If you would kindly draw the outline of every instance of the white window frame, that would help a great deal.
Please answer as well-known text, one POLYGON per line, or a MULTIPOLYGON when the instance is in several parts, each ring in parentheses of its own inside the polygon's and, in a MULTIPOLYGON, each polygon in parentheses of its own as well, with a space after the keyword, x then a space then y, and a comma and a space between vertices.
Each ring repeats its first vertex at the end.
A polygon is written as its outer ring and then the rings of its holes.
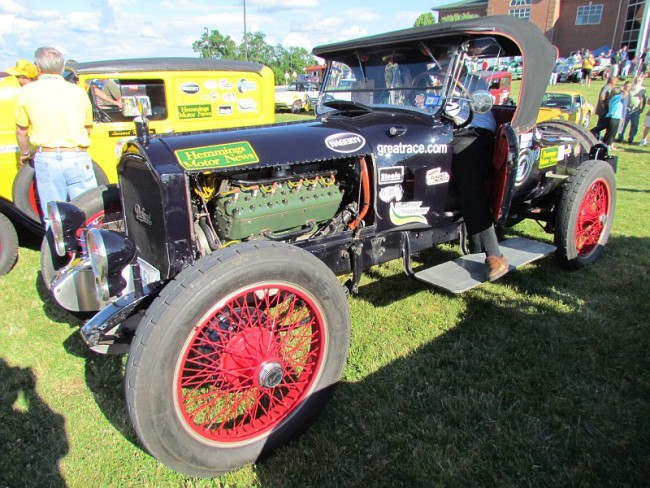
POLYGON ((603 10, 603 4, 591 4, 586 5, 577 6, 575 25, 597 25, 601 24, 602 20, 603 10), (595 17, 597 16, 597 22, 595 17))
POLYGON ((516 17, 522 19, 529 20, 531 15, 531 9, 530 7, 527 7, 523 8, 510 8, 508 14, 511 16, 516 17))
POLYGON ((533 0, 510 0, 510 2, 509 6, 512 7, 518 7, 527 6, 531 5, 532 1, 533 0))

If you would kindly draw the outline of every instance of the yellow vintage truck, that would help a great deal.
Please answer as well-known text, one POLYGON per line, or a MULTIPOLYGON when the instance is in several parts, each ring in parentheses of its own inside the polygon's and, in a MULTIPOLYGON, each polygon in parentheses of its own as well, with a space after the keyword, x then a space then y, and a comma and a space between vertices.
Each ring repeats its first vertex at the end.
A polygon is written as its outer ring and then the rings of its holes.
MULTIPOLYGON (((271 70, 261 64, 237 61, 190 58, 145 58, 75 63, 66 68, 64 75, 67 80, 85 88, 93 104, 94 120, 91 136, 90 152, 99 184, 117 182, 116 167, 122 148, 127 141, 135 137, 133 119, 142 112, 149 120, 150 132, 157 134, 260 125, 275 121, 274 78, 271 70)), ((9 225, 0 225, 0 275, 4 256, 9 263, 7 272, 15 261, 17 250, 13 238, 3 239, 9 232, 10 224, 17 221, 37 233, 41 227, 32 167, 27 164, 19 169, 18 149, 15 136, 14 108, 20 88, 15 77, 7 76, 0 80, 0 212, 9 218, 9 225)))

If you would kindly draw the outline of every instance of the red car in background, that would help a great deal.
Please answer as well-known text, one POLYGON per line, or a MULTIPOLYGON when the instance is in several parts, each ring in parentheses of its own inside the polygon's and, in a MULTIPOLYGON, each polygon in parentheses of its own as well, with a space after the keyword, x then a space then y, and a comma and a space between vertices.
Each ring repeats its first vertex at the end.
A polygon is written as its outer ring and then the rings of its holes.
POLYGON ((489 92, 492 96, 495 105, 510 105, 515 103, 510 96, 512 83, 512 73, 507 71, 496 71, 482 70, 475 73, 487 82, 489 92))

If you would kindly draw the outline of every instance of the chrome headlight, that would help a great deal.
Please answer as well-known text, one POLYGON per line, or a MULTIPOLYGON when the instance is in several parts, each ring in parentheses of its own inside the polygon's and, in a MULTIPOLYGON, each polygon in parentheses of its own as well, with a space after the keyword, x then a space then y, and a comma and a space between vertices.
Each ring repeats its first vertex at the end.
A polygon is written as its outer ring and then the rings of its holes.
POLYGON ((52 231, 55 249, 57 254, 62 257, 76 249, 78 245, 77 235, 77 231, 85 225, 86 217, 84 212, 75 205, 67 202, 62 202, 52 201, 47 203, 47 211, 50 222, 50 227, 52 231))
POLYGON ((105 302, 112 296, 116 296, 128 285, 122 275, 122 270, 134 260, 136 253, 136 246, 126 235, 114 231, 92 228, 87 231, 86 242, 92 270, 93 270, 98 297, 105 302))

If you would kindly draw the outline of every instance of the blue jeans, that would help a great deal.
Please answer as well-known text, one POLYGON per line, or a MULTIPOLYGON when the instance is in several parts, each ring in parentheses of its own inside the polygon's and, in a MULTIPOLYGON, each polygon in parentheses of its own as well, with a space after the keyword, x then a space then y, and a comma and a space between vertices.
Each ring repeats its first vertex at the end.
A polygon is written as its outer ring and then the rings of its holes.
POLYGON ((625 132, 627 129, 629 122, 630 126, 630 130, 627 138, 628 142, 632 142, 637 133, 638 129, 639 121, 641 112, 639 110, 630 112, 630 111, 627 112, 625 120, 620 136, 621 139, 625 139, 625 132))
POLYGON ((86 151, 74 152, 43 152, 37 151, 34 157, 34 163, 35 175, 45 228, 49 228, 49 220, 47 214, 47 202, 52 201, 63 201, 72 200, 84 192, 97 186, 96 180, 90 155, 86 151))

